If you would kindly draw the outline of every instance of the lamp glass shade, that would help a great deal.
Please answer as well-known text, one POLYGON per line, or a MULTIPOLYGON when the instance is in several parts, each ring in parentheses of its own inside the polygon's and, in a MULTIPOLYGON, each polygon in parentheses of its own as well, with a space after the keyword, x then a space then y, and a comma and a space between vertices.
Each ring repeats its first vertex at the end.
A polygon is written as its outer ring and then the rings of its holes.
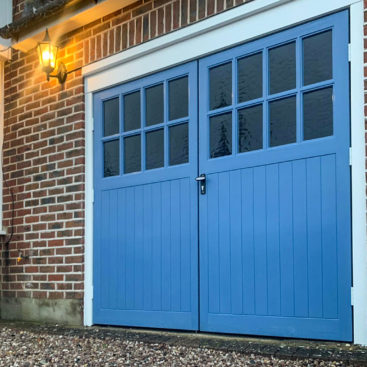
POLYGON ((37 48, 40 62, 43 71, 47 74, 49 74, 55 69, 57 57, 58 47, 52 44, 48 34, 48 31, 46 29, 46 34, 44 40, 38 44, 37 48))

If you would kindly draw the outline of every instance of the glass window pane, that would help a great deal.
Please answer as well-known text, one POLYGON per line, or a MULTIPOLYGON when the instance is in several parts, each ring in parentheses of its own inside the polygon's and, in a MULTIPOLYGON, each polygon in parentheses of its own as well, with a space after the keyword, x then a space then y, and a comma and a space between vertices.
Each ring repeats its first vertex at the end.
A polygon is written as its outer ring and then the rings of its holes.
POLYGON ((304 69, 303 71, 304 85, 307 85, 331 79, 332 77, 332 31, 328 31, 303 39, 303 45, 304 69))
POLYGON ((147 133, 146 134, 146 169, 152 169, 162 167, 164 166, 164 129, 160 129, 147 133))
POLYGON ((131 136, 124 138, 124 173, 129 173, 136 172, 141 170, 141 138, 140 134, 138 135, 131 136))
POLYGON ((296 53, 295 42, 274 48, 269 51, 270 94, 278 93, 296 88, 296 53))
POLYGON ((227 113, 215 116, 210 118, 210 157, 213 158, 224 156, 232 154, 232 113, 227 113))
POLYGON ((263 147, 263 111, 262 105, 257 105, 257 106, 246 108, 238 111, 238 127, 239 131, 238 152, 245 152, 260 149, 263 147))
POLYGON ((119 140, 115 140, 107 142, 106 141, 103 145, 104 149, 104 177, 114 176, 119 175, 119 140))
POLYGON ((163 92, 163 84, 160 84, 146 89, 146 126, 149 126, 161 123, 164 121, 164 110, 163 97, 164 99, 163 92))
POLYGON ((305 93, 303 97, 303 118, 304 140, 313 139, 333 135, 333 103, 332 99, 333 93, 333 88, 329 87, 321 90, 305 93))
POLYGON ((232 104, 232 63, 227 63, 210 69, 209 75, 210 81, 210 110, 211 110, 227 106, 232 104))
POLYGON ((104 136, 109 136, 120 133, 119 132, 119 98, 114 98, 103 103, 104 109, 104 136))
POLYGON ((184 77, 169 82, 169 120, 173 120, 184 117, 188 116, 188 77, 184 77))
POLYGON ((258 53, 238 60, 238 102, 243 102, 251 100, 262 97, 263 83, 262 69, 263 65, 262 60, 262 53, 258 53))
POLYGON ((169 153, 169 165, 175 165, 189 162, 188 161, 189 154, 188 138, 188 124, 186 123, 184 124, 177 125, 169 127, 169 146, 170 144, 169 153))
POLYGON ((272 147, 296 142, 296 97, 291 97, 284 99, 278 100, 270 103, 270 145, 272 147))
POLYGON ((138 91, 124 96, 124 132, 132 130, 139 129, 141 125, 141 121, 140 100, 140 92, 138 91))

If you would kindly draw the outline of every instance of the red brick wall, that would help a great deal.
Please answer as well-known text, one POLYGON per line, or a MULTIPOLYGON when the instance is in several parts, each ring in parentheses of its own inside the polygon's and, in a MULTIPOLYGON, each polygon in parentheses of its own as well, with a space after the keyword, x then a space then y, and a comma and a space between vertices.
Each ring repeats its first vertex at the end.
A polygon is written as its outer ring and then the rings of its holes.
POLYGON ((20 18, 24 9, 25 1, 26 0, 13 0, 13 20, 16 20, 20 18))
MULTIPOLYGON (((5 72, 4 172, 8 185, 14 190, 15 200, 14 236, 9 245, 9 253, 2 246, 2 297, 24 297, 58 299, 73 298, 81 299, 83 295, 84 247, 84 170, 85 166, 84 149, 84 102, 83 81, 80 70, 69 75, 66 84, 61 86, 54 79, 49 82, 40 70, 36 52, 25 53, 13 52, 12 60, 6 63, 5 72), (20 252, 26 257, 18 263, 16 259, 20 252)), ((163 0, 145 1, 139 0, 133 4, 63 37, 60 55, 69 70, 95 61, 235 6, 242 4, 247 0, 163 0)), ((4 188, 4 225, 10 227, 12 212, 11 196, 8 189, 4 188)))

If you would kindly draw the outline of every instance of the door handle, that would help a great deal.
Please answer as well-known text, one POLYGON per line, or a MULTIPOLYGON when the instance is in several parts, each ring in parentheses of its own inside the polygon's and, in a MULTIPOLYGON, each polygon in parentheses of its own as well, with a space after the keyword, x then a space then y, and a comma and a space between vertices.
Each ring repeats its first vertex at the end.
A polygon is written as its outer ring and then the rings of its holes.
POLYGON ((195 179, 200 185, 200 191, 201 195, 205 195, 206 193, 206 175, 204 174, 199 175, 201 176, 196 177, 196 179, 195 179))

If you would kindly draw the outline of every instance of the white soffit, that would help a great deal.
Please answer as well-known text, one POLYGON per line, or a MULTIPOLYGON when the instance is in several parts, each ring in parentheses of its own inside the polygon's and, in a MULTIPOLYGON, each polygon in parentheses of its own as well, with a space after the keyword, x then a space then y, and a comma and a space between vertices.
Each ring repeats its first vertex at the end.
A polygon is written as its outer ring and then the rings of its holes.
POLYGON ((34 30, 21 37, 11 46, 23 52, 27 52, 36 46, 38 41, 42 40, 46 26, 48 27, 51 39, 56 39, 64 34, 72 31, 90 23, 125 7, 136 1, 137 0, 100 0, 96 5, 93 0, 86 6, 76 11, 67 10, 56 19, 44 23, 34 30))

